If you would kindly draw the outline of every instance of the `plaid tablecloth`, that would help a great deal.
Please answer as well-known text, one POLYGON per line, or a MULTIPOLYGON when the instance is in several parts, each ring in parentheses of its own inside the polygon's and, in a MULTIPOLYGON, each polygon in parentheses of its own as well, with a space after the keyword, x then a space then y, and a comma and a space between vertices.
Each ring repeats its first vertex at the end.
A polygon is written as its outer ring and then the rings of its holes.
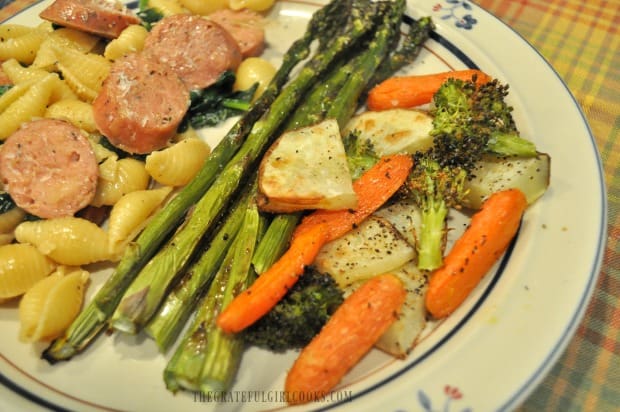
MULTIPOLYGON (((600 278, 586 314, 567 350, 539 387, 521 407, 522 411, 592 411, 603 412, 620 410, 620 152, 620 0, 477 0, 478 4, 497 16, 527 39, 551 64, 565 81, 581 106, 589 122, 602 157, 607 185, 609 214, 608 239, 600 278)), ((0 0, 0 22, 33 2, 33 0, 0 0)))
POLYGON ((586 314, 567 350, 544 381, 523 406, 524 411, 618 411, 620 407, 620 201, 620 1, 588 0, 478 0, 478 4, 497 16, 527 39, 551 64, 565 81, 584 111, 595 137, 603 162, 608 194, 608 239, 600 278, 586 314))

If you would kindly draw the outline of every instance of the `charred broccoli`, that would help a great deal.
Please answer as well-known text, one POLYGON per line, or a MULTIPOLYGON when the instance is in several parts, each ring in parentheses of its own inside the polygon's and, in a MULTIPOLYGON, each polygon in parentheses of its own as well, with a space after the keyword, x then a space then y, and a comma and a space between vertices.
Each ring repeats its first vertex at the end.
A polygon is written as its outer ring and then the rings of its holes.
POLYGON ((474 79, 467 81, 456 79, 448 79, 439 89, 434 96, 431 111, 433 118, 433 129, 431 133, 435 141, 431 156, 443 166, 463 168, 469 172, 484 153, 490 152, 502 155, 534 156, 537 152, 534 144, 520 137, 512 115, 512 107, 506 103, 505 98, 508 93, 508 85, 503 85, 496 79, 477 87, 474 79))
POLYGON ((477 163, 485 153, 490 152, 503 155, 536 156, 536 148, 532 143, 520 137, 512 116, 512 108, 505 101, 509 87, 494 80, 478 86, 474 78, 470 81, 451 79, 447 80, 434 95, 432 104, 433 128, 431 132, 433 139, 433 146, 428 151, 414 154, 414 167, 410 175, 404 191, 417 202, 421 210, 422 218, 422 228, 417 240, 418 258, 418 266, 424 270, 433 270, 442 265, 446 236, 446 221, 449 209, 453 207, 458 207, 464 194, 464 184, 477 163))
POLYGON ((347 159, 349 170, 353 179, 354 180, 360 177, 363 173, 369 169, 379 160, 379 156, 375 152, 373 143, 368 139, 360 139, 358 133, 352 131, 343 136, 343 142, 347 159))
POLYGON ((421 220, 421 230, 417 237, 418 267, 423 270, 433 270, 441 266, 443 259, 443 254, 446 238, 446 221, 450 207, 458 207, 464 192, 463 188, 467 174, 465 170, 457 167, 443 166, 429 155, 431 153, 416 153, 414 157, 414 166, 403 189, 407 196, 413 199, 420 206, 421 220))
POLYGON ((279 303, 269 312, 254 324, 245 330, 245 339, 248 344, 264 348, 276 352, 283 352, 289 349, 296 349, 304 347, 320 330, 343 300, 343 295, 333 278, 329 275, 320 273, 312 268, 307 268, 305 272, 279 303))

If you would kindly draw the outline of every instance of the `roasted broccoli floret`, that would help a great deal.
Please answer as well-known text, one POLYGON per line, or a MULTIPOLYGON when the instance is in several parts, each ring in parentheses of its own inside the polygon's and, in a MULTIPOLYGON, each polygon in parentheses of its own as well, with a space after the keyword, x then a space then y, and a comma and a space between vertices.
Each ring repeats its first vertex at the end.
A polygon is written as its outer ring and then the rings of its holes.
POLYGON ((358 133, 353 131, 346 134, 343 138, 343 142, 347 159, 349 170, 353 179, 354 180, 360 177, 363 173, 369 169, 379 160, 379 156, 375 152, 373 143, 368 139, 361 139, 358 133))
POLYGON ((508 85, 503 85, 496 79, 477 87, 474 79, 467 81, 456 79, 448 79, 440 88, 434 96, 431 111, 433 118, 433 129, 430 134, 435 138, 432 156, 442 166, 457 167, 470 171, 484 153, 490 152, 502 155, 536 156, 536 149, 533 143, 519 136, 512 114, 513 109, 505 101, 508 91, 508 85))
POLYGON ((276 352, 283 352, 289 349, 298 349, 304 347, 320 330, 343 300, 343 295, 333 278, 329 275, 320 273, 312 268, 307 268, 305 272, 279 303, 269 312, 244 332, 245 339, 248 344, 264 348, 276 352))
POLYGON ((494 80, 478 86, 474 78, 470 81, 451 79, 447 80, 434 95, 431 110, 433 118, 433 146, 427 152, 414 154, 414 165, 404 192, 417 202, 421 210, 422 218, 422 227, 417 236, 418 266, 424 270, 433 270, 442 265, 446 236, 446 219, 450 208, 458 208, 464 193, 464 184, 477 163, 483 155, 490 152, 505 155, 531 156, 536 154, 536 148, 532 143, 520 137, 512 116, 512 108, 504 101, 509 87, 494 80))
POLYGON ((464 193, 463 187, 467 174, 464 169, 456 167, 442 166, 431 156, 430 152, 414 154, 414 166, 403 189, 407 196, 413 199, 419 205, 421 214, 421 230, 417 235, 418 267, 423 270, 433 270, 441 266, 443 259, 443 252, 446 240, 446 222, 448 214, 450 208, 458 206, 464 193))

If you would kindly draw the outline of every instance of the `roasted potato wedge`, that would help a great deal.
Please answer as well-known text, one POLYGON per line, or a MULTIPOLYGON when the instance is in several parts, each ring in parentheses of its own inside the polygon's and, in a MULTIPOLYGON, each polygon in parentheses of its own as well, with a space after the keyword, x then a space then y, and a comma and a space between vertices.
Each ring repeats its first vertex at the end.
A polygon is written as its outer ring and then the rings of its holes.
POLYGON ((371 216, 356 228, 344 236, 323 246, 315 260, 314 265, 318 271, 332 275, 338 284, 343 289, 352 284, 369 278, 378 274, 385 273, 399 268, 415 258, 416 254, 414 249, 387 220, 376 216, 371 216))
POLYGON ((417 342, 419 336, 426 324, 425 296, 428 285, 428 276, 418 269, 414 262, 410 262, 401 268, 391 272, 399 278, 403 283, 406 289, 407 293, 403 306, 396 320, 381 337, 375 346, 380 349, 394 356, 401 358, 405 357, 417 342))
POLYGON ((432 129, 432 117, 423 111, 408 109, 392 109, 381 111, 367 111, 351 119, 343 131, 343 135, 353 131, 359 132, 359 139, 369 139, 373 144, 376 153, 381 156, 397 153, 412 153, 425 150, 432 146, 433 140, 429 134, 432 129))
POLYGON ((397 202, 387 205, 378 210, 375 215, 388 220, 393 226, 409 243, 411 245, 415 247, 417 243, 416 233, 421 229, 421 212, 419 206, 412 200, 402 200, 397 202))
POLYGON ((262 210, 270 212, 292 212, 307 209, 355 209, 357 205, 357 197, 353 189, 351 176, 348 167, 345 152, 337 122, 331 118, 315 125, 287 132, 280 136, 264 156, 259 169, 259 206, 262 210))
POLYGON ((535 157, 501 157, 488 155, 483 158, 472 173, 475 177, 467 181, 465 185, 467 193, 463 201, 464 206, 473 209, 479 209, 484 201, 494 192, 511 188, 517 188, 524 192, 529 205, 531 204, 544 194, 549 185, 551 160, 549 154, 540 153, 535 157))

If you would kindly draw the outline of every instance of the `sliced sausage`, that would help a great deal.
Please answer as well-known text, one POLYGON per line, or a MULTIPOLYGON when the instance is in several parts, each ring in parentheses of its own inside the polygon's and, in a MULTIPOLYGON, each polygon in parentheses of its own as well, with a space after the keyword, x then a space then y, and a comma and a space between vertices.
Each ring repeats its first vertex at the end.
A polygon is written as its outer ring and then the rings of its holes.
POLYGON ((116 60, 112 65, 109 75, 104 81, 100 92, 93 102, 93 111, 95 122, 99 130, 113 145, 131 153, 145 154, 163 148, 173 136, 187 111, 190 101, 189 93, 180 79, 167 65, 161 64, 142 54, 133 53, 116 60))
POLYGON ((108 38, 116 38, 128 25, 140 23, 140 19, 129 10, 129 9, 119 2, 112 2, 105 0, 55 0, 52 4, 42 11, 39 15, 42 19, 50 21, 61 26, 72 28, 108 38))
POLYGON ((214 83, 225 70, 236 70, 242 59, 241 52, 234 38, 220 25, 201 16, 185 14, 179 14, 166 17, 158 22, 150 32, 145 41, 143 52, 158 61, 171 67, 185 83, 188 90, 205 88, 214 83))
POLYGON ((5 188, 17 205, 32 214, 44 218, 71 216, 89 204, 94 197, 99 173, 97 161, 91 145, 80 129, 68 122, 56 119, 38 119, 25 124, 10 136, 0 148, 0 177, 5 188))
POLYGON ((236 40, 240 48, 244 58, 256 56, 260 55, 263 51, 265 46, 265 35, 263 25, 263 19, 262 15, 249 9, 231 10, 233 9, 220 9, 210 14, 208 17, 226 29, 236 40))

